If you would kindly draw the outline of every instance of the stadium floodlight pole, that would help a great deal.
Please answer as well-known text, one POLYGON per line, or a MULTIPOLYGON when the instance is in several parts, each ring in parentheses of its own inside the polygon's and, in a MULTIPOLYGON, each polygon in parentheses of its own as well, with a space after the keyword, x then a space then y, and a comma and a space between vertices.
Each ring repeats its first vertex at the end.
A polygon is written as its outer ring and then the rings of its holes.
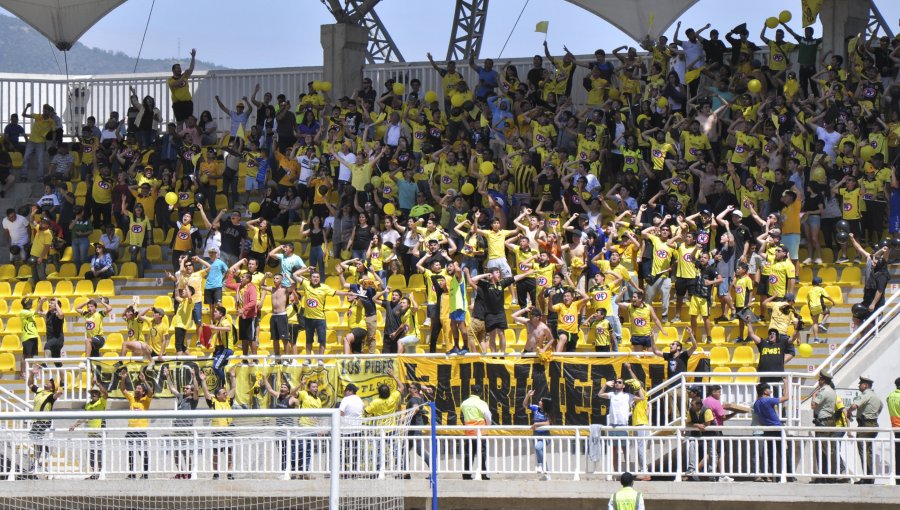
POLYGON ((436 420, 437 412, 434 400, 429 402, 431 417, 430 423, 431 431, 431 478, 430 482, 432 495, 432 510, 438 510, 438 499, 437 476, 438 452, 436 434, 436 420))

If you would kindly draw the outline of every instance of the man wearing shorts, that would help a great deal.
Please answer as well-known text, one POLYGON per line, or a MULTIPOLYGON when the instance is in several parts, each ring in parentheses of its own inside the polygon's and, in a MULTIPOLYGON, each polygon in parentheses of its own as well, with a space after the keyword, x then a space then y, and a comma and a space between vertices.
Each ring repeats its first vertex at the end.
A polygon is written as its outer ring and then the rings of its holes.
POLYGON ((504 296, 505 289, 517 281, 533 276, 533 271, 531 270, 512 277, 501 278, 501 269, 495 266, 489 269, 489 272, 472 278, 471 281, 477 285, 484 298, 485 316, 484 320, 487 337, 492 352, 505 352, 506 346, 505 331, 508 327, 505 313, 504 296), (499 338, 499 351, 496 346, 499 338))
POLYGON ((210 258, 210 262, 206 262, 203 258, 195 257, 195 262, 198 262, 206 267, 206 278, 203 298, 204 302, 209 308, 210 315, 214 306, 221 304, 222 296, 222 290, 225 276, 229 269, 225 262, 218 258, 219 252, 217 248, 209 248, 208 253, 210 258))
MULTIPOLYGON (((252 275, 248 272, 241 273, 239 282, 234 282, 234 269, 229 269, 226 276, 225 286, 235 292, 238 317, 238 333, 244 354, 256 354, 256 334, 258 314, 258 304, 260 300, 259 291, 252 280, 252 275)), ((279 347, 276 342, 275 346, 276 356, 279 351, 279 347)))
POLYGON ((631 302, 624 302, 624 299, 621 295, 617 303, 619 309, 628 312, 631 318, 631 342, 633 347, 636 352, 641 352, 650 349, 653 343, 651 336, 654 323, 660 332, 664 327, 657 317, 651 306, 644 302, 644 292, 638 290, 633 293, 631 302))
MULTIPOLYGON (((318 270, 307 267, 294 271, 293 275, 298 284, 298 291, 302 292, 304 297, 304 319, 306 339, 306 354, 312 354, 313 342, 317 335, 318 345, 317 354, 322 355, 325 349, 328 327, 325 320, 324 307, 326 297, 335 295, 350 296, 349 292, 336 291, 326 284, 321 282, 321 276, 318 270), (309 273, 308 280, 303 274, 309 273)), ((318 364, 323 364, 321 359, 318 364)), ((280 281, 278 285, 284 285, 280 281)))
POLYGON ((192 48, 190 52, 191 58, 190 65, 186 71, 182 72, 180 63, 172 65, 172 77, 168 78, 167 83, 170 90, 173 111, 177 124, 177 130, 180 132, 183 128, 185 120, 193 114, 193 105, 191 93, 188 81, 194 71, 196 50, 192 48))
MULTIPOLYGON (((273 276, 273 286, 270 288, 265 286, 263 290, 271 293, 271 297, 272 309, 270 317, 270 331, 274 349, 274 353, 276 357, 280 357, 282 344, 286 354, 294 354, 295 347, 292 343, 292 340, 288 323, 287 310, 288 299, 291 289, 283 286, 283 279, 282 274, 278 273, 273 276)), ((309 333, 306 338, 310 338, 309 333)))
POLYGON ((588 295, 579 289, 577 291, 579 295, 579 299, 575 301, 573 290, 567 289, 563 295, 563 302, 552 306, 553 311, 557 313, 558 321, 558 332, 556 348, 556 352, 575 352, 579 338, 579 319, 582 309, 589 299, 588 295))
MULTIPOLYGON (((484 237, 487 245, 487 261, 485 267, 488 270, 495 268, 499 269, 501 277, 505 279, 512 277, 512 272, 506 257, 506 251, 505 240, 510 237, 516 234, 517 230, 501 230, 501 223, 499 217, 494 217, 491 222, 491 229, 489 230, 479 228, 475 231, 484 237)), ((480 217, 480 212, 476 212, 474 216, 477 224, 480 217)))
POLYGON ((374 289, 370 287, 363 287, 358 284, 349 284, 349 299, 351 314, 350 322, 351 332, 344 338, 345 354, 366 352, 373 355, 376 349, 375 332, 377 325, 377 312, 374 299, 375 295, 374 289))

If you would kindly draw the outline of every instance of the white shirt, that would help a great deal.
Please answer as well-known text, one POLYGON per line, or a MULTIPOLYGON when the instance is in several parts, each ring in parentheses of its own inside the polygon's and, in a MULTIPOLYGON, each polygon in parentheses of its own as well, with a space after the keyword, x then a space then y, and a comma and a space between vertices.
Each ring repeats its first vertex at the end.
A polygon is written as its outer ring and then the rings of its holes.
POLYGON ((215 249, 219 253, 221 253, 221 233, 218 229, 207 237, 206 243, 204 249, 204 256, 208 258, 210 257, 209 254, 210 249, 215 249))
POLYGON ((58 197, 55 193, 51 193, 41 197, 38 201, 38 205, 45 206, 58 207, 60 204, 58 197))
POLYGON ((312 158, 312 159, 305 155, 301 155, 296 158, 301 168, 297 181, 298 183, 306 185, 308 181, 313 175, 313 168, 318 166, 320 162, 318 158, 312 158))
MULTIPOLYGON (((339 166, 339 175, 338 177, 339 181, 343 181, 348 182, 351 180, 351 175, 352 173, 350 168, 341 162, 339 166)), ((341 158, 346 161, 355 164, 357 161, 356 153, 350 152, 348 153, 337 153, 341 158)))
POLYGON ((685 60, 690 69, 695 69, 704 65, 705 63, 703 47, 698 38, 697 42, 692 42, 689 40, 680 41, 685 54, 685 60), (691 65, 692 61, 694 65, 691 65))
POLYGON ((825 143, 824 151, 833 161, 836 156, 836 146, 839 142, 842 136, 839 132, 833 131, 830 133, 825 129, 819 126, 816 130, 817 138, 825 143))
POLYGON ((401 133, 401 129, 399 125, 389 125, 385 134, 385 144, 394 147, 398 146, 401 133))
POLYGON ((16 214, 15 218, 12 222, 6 217, 3 218, 2 223, 2 227, 9 232, 12 245, 20 246, 20 247, 28 243, 30 239, 29 223, 26 217, 16 214))
POLYGON ((630 408, 633 395, 623 392, 611 392, 609 395, 610 404, 607 419, 607 424, 613 426, 629 426, 630 408))
POLYGON ((361 425, 361 418, 364 412, 364 405, 360 397, 354 394, 343 397, 340 404, 339 409, 341 413, 341 425, 345 427, 357 427, 361 425))

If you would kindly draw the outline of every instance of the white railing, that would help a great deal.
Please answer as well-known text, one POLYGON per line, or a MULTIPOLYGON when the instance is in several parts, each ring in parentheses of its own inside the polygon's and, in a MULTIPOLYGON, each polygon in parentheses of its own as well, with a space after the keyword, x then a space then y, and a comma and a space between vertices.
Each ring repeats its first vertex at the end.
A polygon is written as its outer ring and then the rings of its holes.
MULTIPOLYGON (((138 97, 153 96, 165 122, 173 120, 170 92, 167 85, 168 73, 141 73, 118 75, 86 75, 70 76, 25 74, 0 73, 0 112, 21 112, 25 104, 31 102, 39 113, 42 103, 53 105, 64 122, 66 134, 80 134, 80 126, 84 124, 88 116, 94 116, 101 128, 111 111, 118 111, 120 120, 124 118, 129 105, 129 86, 134 86, 138 97)), ((214 100, 217 94, 229 108, 242 97, 251 95, 256 83, 262 87, 257 99, 262 100, 263 93, 284 94, 295 108, 299 94, 307 92, 307 82, 323 79, 323 67, 297 67, 290 68, 196 71, 190 81, 194 105, 194 115, 198 117, 202 111, 208 110, 217 122, 220 132, 228 129, 230 120, 219 108, 214 100)), ((363 76, 372 79, 374 88, 379 96, 385 91, 384 84, 390 77, 408 82, 418 78, 421 82, 421 95, 430 90, 443 99, 442 79, 427 61, 368 65, 364 67, 363 76)), ((577 67, 572 79, 572 100, 577 105, 585 105, 587 94, 581 80, 589 73, 585 68, 577 67)), ((495 66, 499 73, 508 61, 516 68, 520 81, 525 81, 532 62, 531 57, 496 61, 495 66)), ((478 82, 476 73, 464 62, 457 62, 457 69, 471 88, 478 82)), ((593 62, 594 55, 583 55, 578 57, 579 62, 593 62)), ((767 51, 760 51, 756 58, 767 59, 767 51)), ((30 119, 23 119, 27 131, 31 123, 30 119)), ((649 63, 649 57, 642 53, 640 58, 649 63)), ((608 61, 619 64, 611 54, 608 61)))
POLYGON ((0 384, 0 413, 24 412, 31 411, 33 408, 32 404, 27 400, 23 399, 0 384))
MULTIPOLYGON (((685 426, 689 402, 688 389, 693 386, 701 388, 701 399, 710 394, 709 388, 713 386, 721 386, 721 403, 751 405, 757 398, 756 392, 757 378, 767 378, 788 379, 790 387, 790 398, 784 405, 782 418, 787 426, 801 426, 801 388, 805 374, 786 372, 773 373, 767 372, 741 373, 730 375, 701 372, 684 372, 648 390, 648 412, 651 423, 670 426, 685 426), (711 376, 731 381, 710 381, 711 376), (753 381, 739 381, 752 377, 753 381)), ((774 395, 782 395, 784 382, 774 381, 770 383, 774 395)), ((737 417, 750 419, 749 413, 737 417)))
MULTIPOLYGON (((0 433, 0 476, 11 479, 54 477, 121 479, 127 477, 169 478, 182 473, 195 480, 230 475, 246 479, 284 479, 297 476, 338 479, 340 474, 366 477, 427 476, 434 467, 439 476, 519 476, 536 472, 536 444, 543 444, 543 468, 548 476, 577 480, 590 475, 616 475, 627 470, 639 476, 676 480, 729 477, 739 480, 767 479, 782 482, 823 479, 868 480, 894 484, 896 438, 890 429, 791 427, 711 427, 701 435, 696 429, 677 427, 548 427, 549 436, 534 436, 530 427, 483 427, 439 426, 433 440, 428 427, 340 427, 337 415, 327 410, 317 414, 332 417, 331 426, 276 426, 273 420, 312 414, 263 410, 259 411, 211 412, 54 412, 52 426, 37 434, 30 421, 20 419, 19 426, 0 433), (71 420, 107 417, 109 428, 69 430, 71 420), (118 421, 128 417, 152 417, 149 428, 126 428, 118 421), (228 414, 236 419, 233 427, 209 427, 204 419, 228 414), (190 426, 173 427, 172 418, 195 420, 190 426), (231 451, 231 467, 225 459, 231 451)), ((33 419, 47 417, 48 413, 17 413, 15 417, 33 419)))
MULTIPOLYGON (((42 367, 35 377, 35 384, 41 388, 48 380, 53 379, 57 387, 62 386, 63 392, 58 400, 85 400, 89 397, 91 371, 89 361, 87 364, 84 359, 72 358, 31 358, 25 360, 26 373, 30 374, 33 366, 38 364, 42 367)), ((26 383, 25 388, 25 401, 30 402, 33 397, 31 389, 26 383)))

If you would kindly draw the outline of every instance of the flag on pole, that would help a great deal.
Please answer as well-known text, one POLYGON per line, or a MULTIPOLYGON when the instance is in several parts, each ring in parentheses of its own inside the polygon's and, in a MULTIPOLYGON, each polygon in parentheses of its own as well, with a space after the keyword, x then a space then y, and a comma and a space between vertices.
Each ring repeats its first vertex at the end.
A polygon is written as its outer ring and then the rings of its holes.
POLYGON ((654 12, 649 10, 648 15, 648 24, 649 30, 653 31, 652 30, 654 24, 655 18, 654 12))
POLYGON ((246 142, 247 141, 243 123, 240 123, 238 128, 236 132, 236 137, 240 139, 244 142, 246 142))
POLYGON ((535 27, 535 32, 547 34, 548 33, 549 21, 538 21, 535 27))
POLYGON ((814 24, 820 12, 824 0, 802 0, 802 23, 804 27, 814 24))

